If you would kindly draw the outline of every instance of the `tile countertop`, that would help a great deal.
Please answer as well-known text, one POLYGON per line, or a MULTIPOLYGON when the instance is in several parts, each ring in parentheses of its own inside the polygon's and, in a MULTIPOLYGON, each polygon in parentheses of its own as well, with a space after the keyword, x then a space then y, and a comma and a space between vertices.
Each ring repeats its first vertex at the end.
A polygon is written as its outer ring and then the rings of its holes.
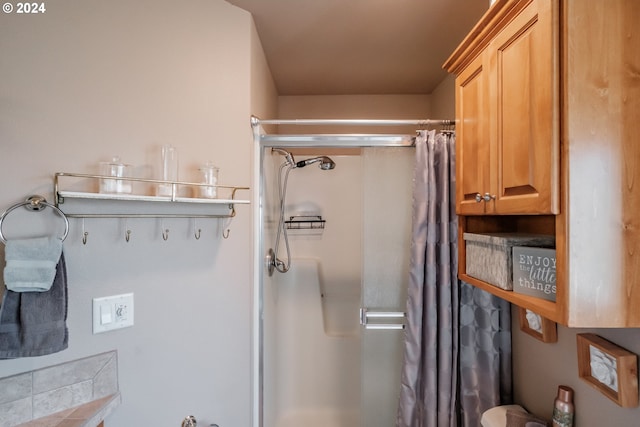
POLYGON ((51 415, 20 424, 16 427, 98 427, 103 421, 121 402, 121 396, 118 391, 117 393, 65 410, 56 413, 51 415))
POLYGON ((97 427, 121 402, 117 374, 117 354, 115 350, 7 377, 0 379, 0 427, 97 427))

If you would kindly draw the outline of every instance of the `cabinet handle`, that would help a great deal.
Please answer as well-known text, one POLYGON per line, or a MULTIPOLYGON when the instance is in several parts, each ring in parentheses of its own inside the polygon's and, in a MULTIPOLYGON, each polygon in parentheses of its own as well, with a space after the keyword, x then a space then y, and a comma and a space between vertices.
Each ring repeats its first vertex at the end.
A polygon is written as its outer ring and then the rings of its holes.
POLYGON ((494 195, 490 195, 490 193, 486 193, 483 195, 479 194, 481 193, 476 193, 475 197, 475 201, 478 203, 483 202, 481 201, 488 202, 496 199, 496 196, 494 195))
POLYGON ((485 193, 483 197, 483 199, 485 202, 489 202, 489 201, 497 199, 495 195, 490 195, 490 193, 485 193))

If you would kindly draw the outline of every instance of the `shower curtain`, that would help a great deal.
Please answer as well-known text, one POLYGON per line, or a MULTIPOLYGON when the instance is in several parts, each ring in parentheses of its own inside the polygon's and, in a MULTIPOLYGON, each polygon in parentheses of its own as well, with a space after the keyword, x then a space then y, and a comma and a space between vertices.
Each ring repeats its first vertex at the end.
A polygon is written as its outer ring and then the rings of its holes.
POLYGON ((416 162, 414 176, 411 253, 404 349, 400 396, 396 427, 428 427, 479 426, 482 412, 492 406, 510 402, 510 309, 509 304, 467 284, 460 284, 457 278, 457 218, 455 212, 455 136, 451 133, 437 133, 433 131, 419 131, 416 141, 416 162))

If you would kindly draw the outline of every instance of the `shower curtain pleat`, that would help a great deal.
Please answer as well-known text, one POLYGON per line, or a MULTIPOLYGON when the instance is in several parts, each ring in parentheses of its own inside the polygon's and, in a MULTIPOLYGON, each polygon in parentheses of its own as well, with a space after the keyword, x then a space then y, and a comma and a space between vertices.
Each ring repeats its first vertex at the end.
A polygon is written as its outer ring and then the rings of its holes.
POLYGON ((457 221, 454 196, 455 162, 454 136, 430 131, 420 131, 416 140, 416 165, 414 175, 414 193, 413 197, 411 263, 409 279, 405 336, 405 357, 402 374, 399 408, 396 425, 402 427, 457 426, 456 396, 458 356, 458 313, 457 252, 457 221))
POLYGON ((403 364, 396 427, 434 427, 479 426, 482 412, 495 405, 511 403, 511 379, 510 304, 481 290, 459 282, 457 278, 458 254, 457 246, 458 222, 455 212, 455 135, 420 130, 416 142, 416 164, 414 174, 412 225, 412 237, 403 364))
POLYGON ((511 311, 510 303, 489 293, 464 282, 461 282, 460 306, 460 399, 462 426, 480 426, 481 417, 483 412, 495 406, 512 403, 511 326, 511 311))

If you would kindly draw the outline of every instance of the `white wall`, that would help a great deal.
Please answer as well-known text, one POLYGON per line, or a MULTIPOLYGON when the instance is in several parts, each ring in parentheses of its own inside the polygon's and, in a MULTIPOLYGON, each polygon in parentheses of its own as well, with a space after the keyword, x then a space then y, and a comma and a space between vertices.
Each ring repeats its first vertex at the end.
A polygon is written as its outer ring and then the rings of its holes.
MULTIPOLYGON (((181 180, 193 180, 196 166, 209 159, 220 165, 220 183, 243 186, 250 185, 251 144, 249 114, 267 111, 274 93, 268 86, 268 69, 259 61, 262 56, 250 15, 220 0, 193 0, 177 3, 164 0, 110 1, 50 0, 43 15, 0 14, 0 209, 6 208, 34 193, 44 195, 52 203, 53 172, 97 173, 97 164, 117 153, 141 174, 157 177, 160 145, 170 143, 179 148, 181 180)), ((126 223, 134 231, 130 242, 125 242, 120 219, 85 220, 88 244, 81 244, 81 220, 71 220, 71 231, 65 243, 69 285, 69 349, 50 356, 0 361, 0 377, 6 376, 113 349, 117 350, 123 403, 107 420, 106 424, 124 427, 143 425, 178 425, 185 415, 194 414, 202 425, 243 426, 250 425, 251 270, 251 211, 248 205, 238 205, 229 240, 221 237, 217 220, 199 220, 203 238, 195 240, 190 220, 164 220, 171 232, 168 241, 162 241, 158 219, 135 219, 126 223), (91 332, 91 298, 127 292, 135 294, 135 326, 95 336, 91 332)), ((15 212, 23 225, 3 230, 7 236, 26 237, 34 213, 15 212)), ((249 191, 238 196, 251 199, 249 191)))

